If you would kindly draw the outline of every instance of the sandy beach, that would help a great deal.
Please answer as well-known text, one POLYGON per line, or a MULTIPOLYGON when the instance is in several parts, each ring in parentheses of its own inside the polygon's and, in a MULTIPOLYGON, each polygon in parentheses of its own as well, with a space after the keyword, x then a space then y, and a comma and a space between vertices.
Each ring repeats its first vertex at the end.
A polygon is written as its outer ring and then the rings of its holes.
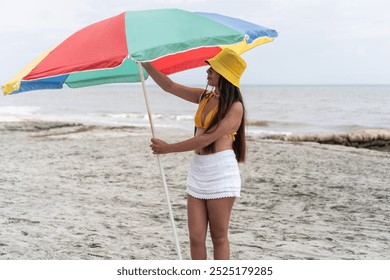
MULTIPOLYGON (((0 259, 22 260, 29 259, 120 259, 176 259, 176 253, 157 161, 149 148, 150 130, 145 128, 91 126, 68 123, 9 122, 0 124, 0 259)), ((297 141, 283 141, 288 139, 267 139, 248 136, 248 160, 240 166, 242 177, 242 192, 234 207, 230 227, 231 254, 233 259, 390 259, 390 154, 386 145, 379 151, 362 148, 297 141)), ((187 169, 192 153, 180 153, 162 156, 183 257, 189 260, 185 183, 187 169)), ((191 137, 190 133, 173 129, 157 130, 157 136, 170 142, 191 137)))

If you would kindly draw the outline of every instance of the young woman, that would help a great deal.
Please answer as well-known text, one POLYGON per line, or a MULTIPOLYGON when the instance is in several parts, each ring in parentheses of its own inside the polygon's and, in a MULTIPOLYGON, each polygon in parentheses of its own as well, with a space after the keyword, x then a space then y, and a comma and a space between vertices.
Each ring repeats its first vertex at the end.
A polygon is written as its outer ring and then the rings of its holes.
POLYGON ((158 85, 165 91, 191 102, 200 104, 195 117, 195 137, 176 143, 169 144, 159 139, 152 139, 151 150, 156 154, 162 154, 189 151, 195 151, 189 170, 187 180, 187 201, 188 223, 191 253, 192 259, 207 259, 206 240, 208 225, 214 248, 214 259, 230 259, 230 249, 228 237, 228 228, 232 208, 236 197, 240 196, 241 183, 238 164, 245 160, 246 145, 245 136, 245 110, 241 93, 239 87, 240 78, 246 67, 246 63, 240 56, 230 49, 224 49, 213 58, 206 61, 210 66, 207 71, 207 85, 213 87, 213 90, 209 91, 198 88, 187 87, 176 83, 147 63, 143 64, 144 68, 158 85))

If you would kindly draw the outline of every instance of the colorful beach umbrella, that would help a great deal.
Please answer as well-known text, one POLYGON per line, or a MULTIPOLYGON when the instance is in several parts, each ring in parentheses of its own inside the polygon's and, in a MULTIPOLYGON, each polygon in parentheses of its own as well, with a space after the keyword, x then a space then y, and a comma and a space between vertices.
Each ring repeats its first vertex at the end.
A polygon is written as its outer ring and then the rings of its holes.
POLYGON ((174 73, 188 69, 205 65, 204 60, 215 56, 222 48, 229 47, 241 54, 246 51, 261 44, 272 41, 277 35, 277 31, 238 19, 217 14, 205 13, 196 13, 175 9, 164 9, 160 10, 129 11, 101 21, 86 27, 75 33, 57 46, 45 52, 33 61, 7 83, 3 87, 4 94, 9 94, 33 90, 62 88, 64 83, 72 88, 110 83, 129 83, 141 81, 137 62, 151 61, 156 68, 167 74, 174 73))
MULTIPOLYGON (((2 88, 5 95, 35 90, 63 88, 63 83, 72 88, 111 83, 125 83, 142 82, 143 89, 153 137, 155 136, 144 80, 148 76, 141 66, 141 62, 150 62, 158 69, 166 74, 170 74, 197 67, 206 65, 204 61, 214 56, 224 48, 230 48, 241 54, 254 47, 272 41, 277 35, 277 31, 239 19, 211 13, 192 12, 176 9, 163 9, 159 10, 129 11, 93 24, 78 31, 53 48, 43 53, 18 73, 6 84, 2 88)), ((159 154, 157 157, 163 183, 178 256, 181 260, 181 254, 164 173, 159 154)))

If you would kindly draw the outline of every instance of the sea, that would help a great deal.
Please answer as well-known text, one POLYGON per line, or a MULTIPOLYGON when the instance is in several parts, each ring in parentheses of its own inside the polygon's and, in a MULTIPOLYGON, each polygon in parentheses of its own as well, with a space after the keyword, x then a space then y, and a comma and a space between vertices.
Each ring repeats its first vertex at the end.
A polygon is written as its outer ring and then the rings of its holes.
MULTIPOLYGON (((354 85, 326 85, 322 86, 316 85, 268 86, 244 85, 241 89, 244 99, 247 116, 247 133, 256 135, 287 134, 298 133, 302 134, 319 133, 340 133, 358 131, 370 129, 390 129, 390 85, 366 85, 362 86, 354 85)), ((84 88, 70 89, 34 91, 5 96, 0 96, 0 122, 41 121, 53 121, 79 123, 91 125, 149 127, 149 123, 145 100, 141 84, 116 84, 84 88)), ((147 85, 146 89, 153 121, 155 128, 175 128, 192 131, 194 127, 194 115, 197 108, 196 104, 190 103, 164 92, 155 85, 147 85)))

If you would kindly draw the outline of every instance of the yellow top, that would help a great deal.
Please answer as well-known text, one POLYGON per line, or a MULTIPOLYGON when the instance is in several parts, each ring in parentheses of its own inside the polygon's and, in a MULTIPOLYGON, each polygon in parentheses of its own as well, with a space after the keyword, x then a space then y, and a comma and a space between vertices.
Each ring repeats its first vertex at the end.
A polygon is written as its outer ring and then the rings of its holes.
POLYGON ((205 118, 204 123, 202 123, 202 119, 203 111, 206 105, 210 99, 213 95, 214 94, 210 93, 203 96, 206 96, 202 99, 201 100, 199 104, 198 109, 195 116, 195 126, 198 128, 208 128, 213 118, 217 112, 218 110, 218 105, 213 108, 214 109, 210 111, 205 118))
MULTIPOLYGON (((214 94, 213 93, 209 93, 204 95, 204 98, 200 97, 202 98, 199 104, 198 109, 195 116, 195 124, 196 128, 202 128, 207 129, 218 110, 218 105, 215 106, 206 116, 203 124, 202 119, 203 111, 206 105, 210 99, 214 94)), ((232 137, 233 141, 235 140, 235 136, 238 132, 234 132, 227 135, 228 137, 232 137)))

